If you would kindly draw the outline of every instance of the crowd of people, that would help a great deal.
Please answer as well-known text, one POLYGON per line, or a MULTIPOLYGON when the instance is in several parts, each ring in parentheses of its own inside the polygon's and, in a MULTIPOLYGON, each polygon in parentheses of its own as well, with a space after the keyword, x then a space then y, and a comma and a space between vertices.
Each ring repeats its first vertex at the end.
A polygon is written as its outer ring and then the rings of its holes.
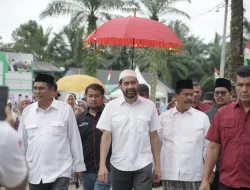
POLYGON ((64 102, 56 100, 59 95, 53 76, 38 73, 34 82, 34 94, 36 102, 28 106, 25 102, 19 117, 20 121, 17 130, 10 107, 6 108, 7 121, 1 121, 0 134, 0 183, 4 184, 7 189, 24 190, 27 180, 30 190, 67 190, 73 173, 76 184, 82 179, 83 190, 110 190, 112 185, 112 190, 152 190, 152 184, 162 182, 163 190, 225 190, 250 189, 250 126, 250 66, 243 66, 237 70, 235 84, 238 100, 232 100, 232 84, 228 79, 220 78, 215 81, 214 92, 205 94, 203 104, 200 100, 202 92, 200 84, 189 79, 176 81, 175 96, 167 103, 164 99, 158 112, 154 103, 149 98, 149 90, 146 85, 138 84, 136 73, 132 70, 125 70, 120 73, 118 82, 124 96, 104 104, 104 87, 98 84, 91 84, 85 90, 85 101, 79 101, 76 106, 76 98, 74 94, 69 94, 64 102), (16 128, 17 133, 10 125, 16 128))

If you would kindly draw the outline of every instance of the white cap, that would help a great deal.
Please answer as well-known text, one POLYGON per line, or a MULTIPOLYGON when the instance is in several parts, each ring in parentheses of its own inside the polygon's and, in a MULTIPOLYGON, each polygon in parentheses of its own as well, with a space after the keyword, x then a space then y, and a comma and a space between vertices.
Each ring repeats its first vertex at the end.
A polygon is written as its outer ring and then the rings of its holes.
POLYGON ((7 100, 7 104, 12 103, 10 100, 7 100))
POLYGON ((119 81, 125 77, 131 76, 136 78, 137 80, 137 78, 136 74, 134 70, 125 70, 121 72, 119 76, 119 81))

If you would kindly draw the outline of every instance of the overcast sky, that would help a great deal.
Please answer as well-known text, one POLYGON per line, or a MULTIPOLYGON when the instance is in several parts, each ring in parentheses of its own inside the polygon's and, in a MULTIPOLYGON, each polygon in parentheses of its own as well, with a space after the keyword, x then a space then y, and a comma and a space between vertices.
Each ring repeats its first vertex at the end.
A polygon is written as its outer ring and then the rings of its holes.
MULTIPOLYGON (((2 36, 4 42, 11 42, 11 35, 12 31, 16 29, 19 25, 26 22, 30 19, 37 20, 45 29, 52 25, 54 32, 58 32, 65 25, 69 22, 69 18, 66 17, 48 18, 39 21, 39 15, 41 11, 43 11, 50 0, 0 0, 0 5, 1 9, 0 14, 0 21, 1 25, 0 30, 0 36, 2 36)), ((192 0, 192 4, 186 3, 178 3, 175 7, 186 12, 191 16, 191 20, 178 16, 177 18, 181 20, 187 24, 190 28, 192 34, 198 36, 206 42, 212 41, 216 32, 222 35, 223 31, 224 8, 220 8, 218 13, 216 11, 215 6, 222 4, 225 0, 192 0)), ((245 1, 244 5, 246 10, 245 15, 250 21, 250 1, 245 1)), ((176 19, 176 15, 166 15, 165 19, 168 20, 176 19)), ((229 6, 229 11, 228 28, 231 11, 229 6)), ((131 14, 124 14, 128 16, 133 14, 131 11, 131 14)))

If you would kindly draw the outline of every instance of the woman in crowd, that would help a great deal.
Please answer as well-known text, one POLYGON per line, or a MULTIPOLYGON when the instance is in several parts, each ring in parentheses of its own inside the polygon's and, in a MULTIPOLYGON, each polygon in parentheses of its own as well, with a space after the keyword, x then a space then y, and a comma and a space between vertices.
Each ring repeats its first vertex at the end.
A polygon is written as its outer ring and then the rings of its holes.
POLYGON ((71 93, 66 96, 66 100, 65 102, 71 106, 76 116, 77 115, 78 115, 84 111, 81 107, 76 106, 76 98, 75 94, 71 93))

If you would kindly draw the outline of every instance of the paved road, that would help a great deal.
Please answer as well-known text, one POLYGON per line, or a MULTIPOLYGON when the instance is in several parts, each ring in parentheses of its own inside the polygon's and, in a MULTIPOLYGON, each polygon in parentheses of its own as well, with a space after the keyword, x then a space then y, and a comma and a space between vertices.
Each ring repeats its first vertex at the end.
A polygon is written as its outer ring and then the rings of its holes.
MULTIPOLYGON (((70 185, 69 190, 76 190, 75 186, 74 185, 70 185)), ((158 187, 160 188, 154 188, 151 190, 162 190, 162 187, 158 187)), ((80 187, 79 188, 78 190, 82 190, 82 186, 80 187)), ((0 190, 6 190, 4 188, 0 188, 0 190)), ((26 189, 29 190, 29 188, 26 189)))

